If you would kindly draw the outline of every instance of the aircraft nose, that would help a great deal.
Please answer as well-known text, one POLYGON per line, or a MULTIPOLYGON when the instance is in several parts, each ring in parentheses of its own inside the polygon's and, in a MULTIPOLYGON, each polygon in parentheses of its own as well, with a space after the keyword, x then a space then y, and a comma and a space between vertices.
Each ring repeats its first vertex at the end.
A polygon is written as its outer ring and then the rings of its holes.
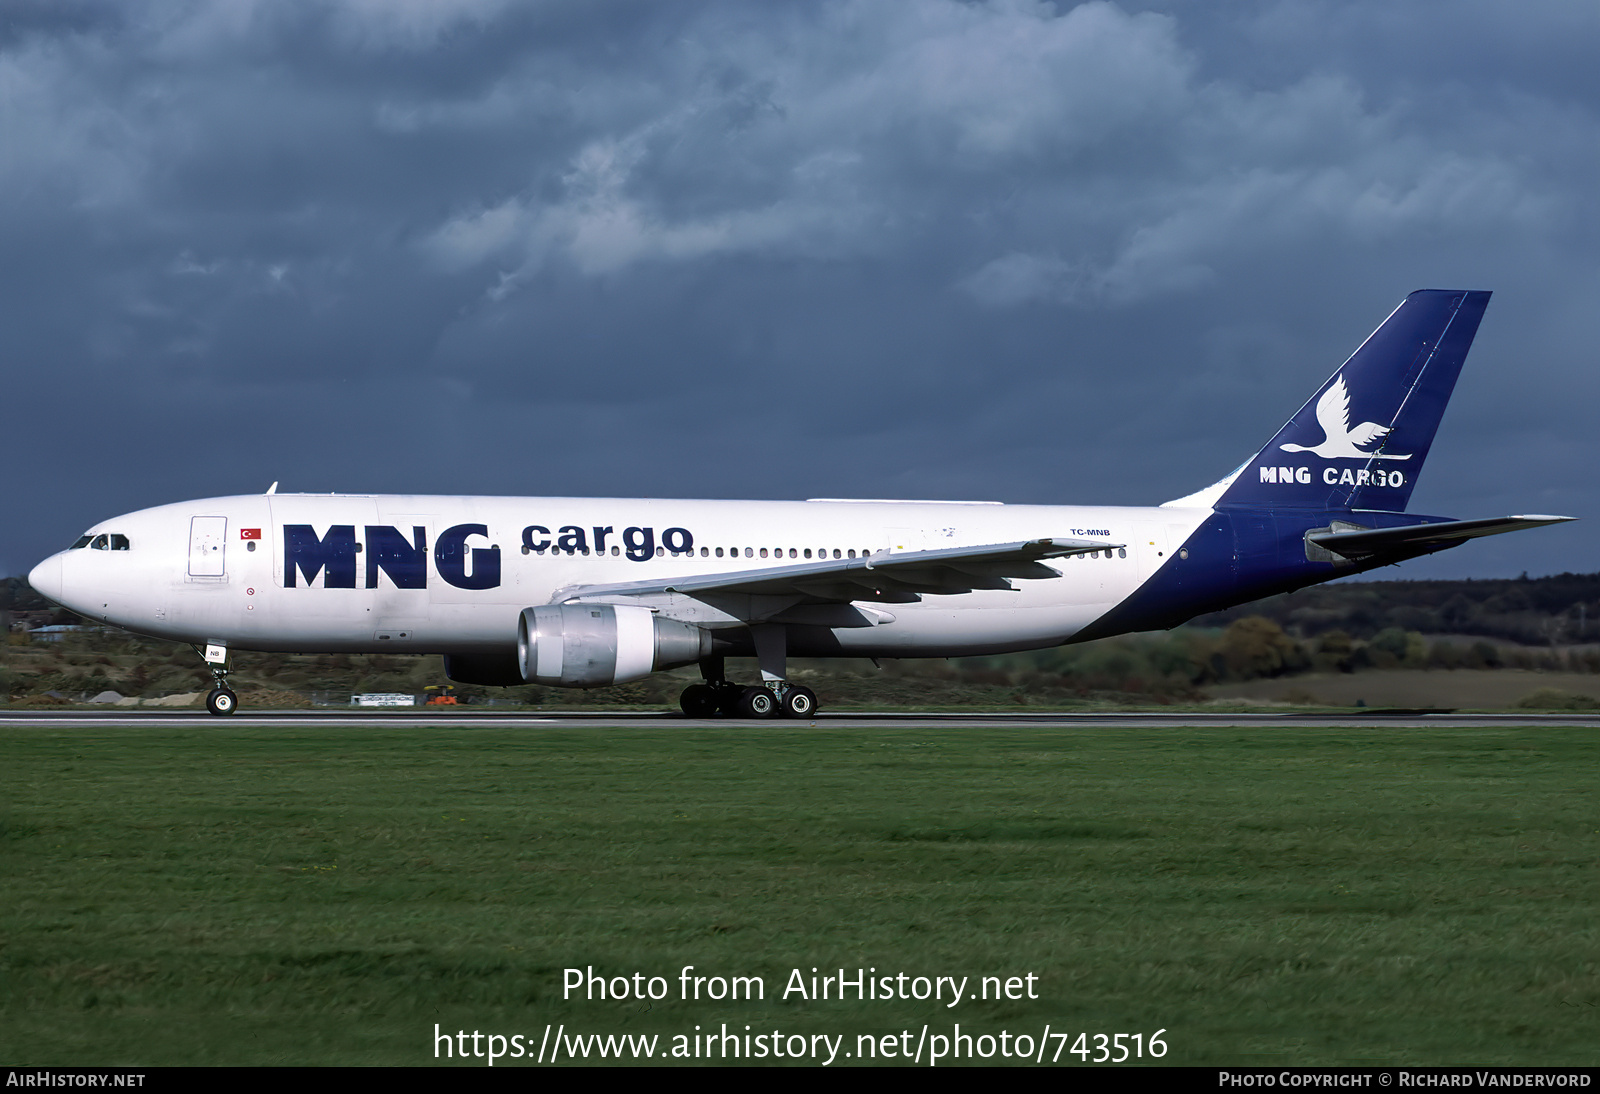
POLYGON ((59 603, 63 592, 62 559, 57 553, 44 560, 31 570, 28 576, 28 582, 35 591, 48 598, 59 603))

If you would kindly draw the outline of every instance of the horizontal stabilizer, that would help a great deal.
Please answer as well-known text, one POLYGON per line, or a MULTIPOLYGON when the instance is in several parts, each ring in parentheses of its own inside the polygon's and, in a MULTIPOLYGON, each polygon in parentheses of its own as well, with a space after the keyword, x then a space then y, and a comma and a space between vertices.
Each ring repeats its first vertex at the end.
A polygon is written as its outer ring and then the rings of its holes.
POLYGON ((658 580, 572 587, 556 592, 555 602, 675 593, 702 599, 733 594, 785 595, 806 603, 845 603, 858 602, 913 603, 924 594, 948 595, 983 589, 1010 589, 1010 580, 1059 577, 1058 571, 1041 564, 1041 560, 1115 549, 1125 544, 1070 538, 1046 538, 1030 541, 921 551, 883 552, 854 559, 836 559, 734 572, 683 576, 658 580))
POLYGON ((1546 515, 1517 515, 1504 517, 1417 524, 1394 528, 1350 530, 1317 530, 1306 533, 1306 542, 1352 560, 1360 560, 1393 553, 1418 553, 1432 549, 1453 545, 1464 540, 1570 521, 1578 518, 1546 515))

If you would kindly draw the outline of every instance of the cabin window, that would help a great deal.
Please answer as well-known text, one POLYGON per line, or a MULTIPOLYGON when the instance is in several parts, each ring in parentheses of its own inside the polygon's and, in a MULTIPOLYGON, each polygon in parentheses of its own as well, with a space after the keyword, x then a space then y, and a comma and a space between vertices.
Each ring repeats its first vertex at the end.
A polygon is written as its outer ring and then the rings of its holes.
POLYGON ((856 552, 853 548, 847 551, 847 557, 852 558, 856 558, 856 552))
POLYGON ((611 555, 616 556, 620 555, 620 548, 616 546, 612 546, 610 550, 611 555))
POLYGON ((1118 548, 1118 558, 1127 558, 1126 548, 1118 548))
POLYGON ((812 549, 806 548, 804 551, 803 557, 807 559, 812 558, 812 549))
POLYGON ((664 557, 665 553, 664 548, 658 546, 655 551, 656 557, 664 557))
POLYGON ((768 558, 768 549, 764 548, 761 548, 759 553, 761 558, 768 558))
POLYGON ((710 553, 709 548, 703 547, 700 550, 701 558, 709 557, 710 553))
POLYGON ((748 558, 753 557, 753 549, 748 547, 744 548, 744 557, 748 558))

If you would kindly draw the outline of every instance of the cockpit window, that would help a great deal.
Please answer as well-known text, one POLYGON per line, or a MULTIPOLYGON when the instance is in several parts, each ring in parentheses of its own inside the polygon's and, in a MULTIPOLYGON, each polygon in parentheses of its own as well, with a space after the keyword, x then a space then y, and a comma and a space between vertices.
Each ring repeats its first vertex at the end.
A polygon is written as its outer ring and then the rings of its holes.
POLYGON ((125 535, 113 533, 109 535, 110 545, 110 549, 114 551, 125 551, 130 549, 130 544, 128 539, 125 535))
POLYGON ((80 549, 89 545, 93 537, 86 534, 79 538, 69 549, 80 549))
POLYGON ((100 550, 109 550, 108 535, 102 534, 95 537, 90 545, 91 549, 100 550))

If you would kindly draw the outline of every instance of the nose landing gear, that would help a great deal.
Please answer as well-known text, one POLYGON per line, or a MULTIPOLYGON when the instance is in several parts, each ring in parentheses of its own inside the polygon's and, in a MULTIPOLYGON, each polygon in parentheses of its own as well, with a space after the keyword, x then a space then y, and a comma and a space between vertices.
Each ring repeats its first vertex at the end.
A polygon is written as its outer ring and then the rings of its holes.
POLYGON ((232 690, 225 687, 219 687, 206 694, 206 705, 209 712, 216 716, 224 716, 232 714, 237 708, 237 696, 232 690))
POLYGON ((215 716, 226 716, 234 713, 238 704, 237 695, 227 686, 226 679, 230 670, 227 661, 227 647, 223 644, 212 643, 203 648, 197 645, 193 647, 203 659, 212 675, 216 685, 207 695, 205 700, 208 711, 215 716))

